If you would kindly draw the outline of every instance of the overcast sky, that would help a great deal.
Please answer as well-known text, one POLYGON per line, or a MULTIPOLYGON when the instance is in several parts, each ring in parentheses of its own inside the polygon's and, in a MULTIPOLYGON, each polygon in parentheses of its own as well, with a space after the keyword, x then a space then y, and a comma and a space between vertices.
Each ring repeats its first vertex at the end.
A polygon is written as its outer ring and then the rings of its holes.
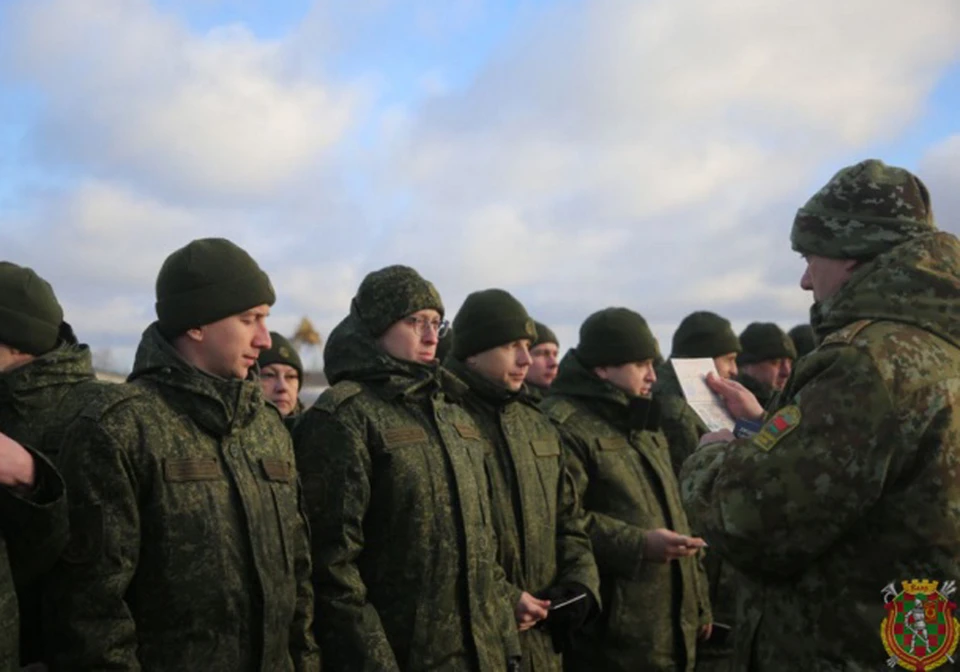
POLYGON ((153 283, 164 256, 196 237, 225 236, 246 247, 269 273, 279 294, 271 326, 287 334, 307 314, 324 335, 342 318, 364 273, 394 262, 412 265, 439 287, 451 317, 468 291, 493 287, 507 288, 571 347, 582 318, 605 305, 626 305, 651 322, 666 353, 676 322, 695 309, 715 309, 741 328, 753 320, 775 320, 786 328, 805 320, 811 298, 797 287, 802 264, 789 245, 788 234, 795 209, 840 167, 871 156, 915 170, 930 186, 940 228, 960 233, 960 1, 925 0, 907 5, 897 0, 669 0, 484 2, 469 0, 262 0, 0 0, 0 258, 31 266, 52 282, 76 331, 98 351, 110 347, 117 368, 129 367, 141 331, 154 319, 153 283))

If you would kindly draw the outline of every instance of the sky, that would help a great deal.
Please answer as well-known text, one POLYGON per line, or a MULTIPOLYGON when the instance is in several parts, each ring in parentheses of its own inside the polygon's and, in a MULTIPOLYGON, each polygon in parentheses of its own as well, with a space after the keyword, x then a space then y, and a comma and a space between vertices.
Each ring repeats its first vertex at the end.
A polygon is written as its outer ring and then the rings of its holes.
MULTIPOLYGON (((790 248, 789 231, 796 209, 841 167, 872 157, 916 171, 930 188, 940 229, 960 231, 960 2, 927 0, 907 6, 895 0, 553 0, 504 1, 458 0, 0 0, 0 258, 31 267, 52 283, 76 332, 114 369, 129 369, 141 332, 154 318, 154 281, 165 256, 196 238, 222 235, 245 247, 270 275, 278 294, 270 326, 288 335, 304 315, 325 335, 344 315, 364 274, 392 263, 410 264, 439 287, 451 319, 468 292, 493 287, 508 289, 538 319, 554 327, 566 347, 575 345, 578 324, 593 311, 612 305, 628 306, 646 317, 666 353, 676 324, 692 310, 713 309, 741 329, 753 320, 776 321, 786 328, 806 320, 811 299, 798 285, 804 263, 790 248)), ((321 365, 315 352, 306 365, 321 365)))

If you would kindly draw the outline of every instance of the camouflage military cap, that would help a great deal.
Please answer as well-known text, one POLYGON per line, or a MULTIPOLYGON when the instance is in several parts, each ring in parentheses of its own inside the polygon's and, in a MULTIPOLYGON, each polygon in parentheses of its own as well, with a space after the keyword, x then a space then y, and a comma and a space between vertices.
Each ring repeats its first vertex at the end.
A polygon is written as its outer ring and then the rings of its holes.
POLYGON ((748 325, 739 337, 742 348, 742 352, 738 354, 737 360, 738 364, 752 364, 769 360, 784 359, 796 360, 797 356, 797 350, 791 338, 775 323, 767 323, 755 322, 748 325))
POLYGON ((274 364, 284 364, 293 367, 298 373, 302 386, 303 378, 303 368, 302 361, 297 350, 290 342, 287 338, 276 332, 270 332, 271 342, 271 348, 261 351, 258 361, 261 368, 274 364))
POLYGON ((444 309, 440 296, 433 284, 426 280, 414 269, 401 265, 393 265, 370 273, 364 278, 353 300, 353 307, 361 321, 374 337, 380 336, 394 323, 411 314, 421 310, 432 309, 443 315, 444 309))
POLYGON ((801 253, 841 259, 870 259, 910 239, 936 230, 929 193, 925 185, 909 171, 870 159, 841 170, 797 212, 791 234, 792 248, 801 253))

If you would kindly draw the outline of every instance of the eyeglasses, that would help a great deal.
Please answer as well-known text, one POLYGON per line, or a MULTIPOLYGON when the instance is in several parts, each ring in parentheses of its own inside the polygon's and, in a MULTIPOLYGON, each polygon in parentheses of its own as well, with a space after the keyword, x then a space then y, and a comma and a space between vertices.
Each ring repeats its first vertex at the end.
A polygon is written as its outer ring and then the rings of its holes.
POLYGON ((413 328, 416 333, 421 336, 429 329, 437 333, 438 338, 442 338, 449 332, 449 321, 412 315, 404 318, 403 322, 413 328))

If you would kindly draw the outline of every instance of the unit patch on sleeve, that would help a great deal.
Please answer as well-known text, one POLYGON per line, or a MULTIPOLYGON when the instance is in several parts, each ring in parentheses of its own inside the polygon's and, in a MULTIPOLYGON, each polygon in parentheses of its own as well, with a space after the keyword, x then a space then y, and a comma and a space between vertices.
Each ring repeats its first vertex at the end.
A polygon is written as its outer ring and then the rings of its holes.
POLYGON ((797 427, 801 419, 801 412, 798 406, 792 405, 780 409, 763 426, 753 438, 752 443, 758 448, 764 451, 769 451, 783 438, 797 427))

